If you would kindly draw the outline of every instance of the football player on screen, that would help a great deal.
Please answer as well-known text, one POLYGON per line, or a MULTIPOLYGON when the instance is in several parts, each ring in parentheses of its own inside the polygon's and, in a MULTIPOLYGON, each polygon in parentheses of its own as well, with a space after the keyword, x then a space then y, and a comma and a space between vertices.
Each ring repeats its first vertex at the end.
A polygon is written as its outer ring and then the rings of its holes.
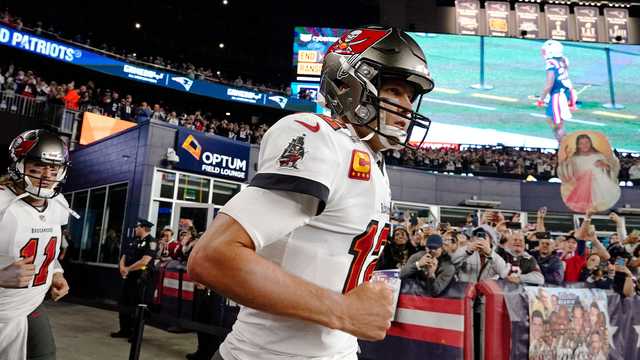
POLYGON ((559 42, 555 40, 547 40, 543 45, 541 49, 541 54, 545 60, 546 82, 545 86, 539 98, 536 102, 537 106, 542 107, 548 100, 546 112, 547 121, 551 127, 556 139, 560 142, 566 132, 564 128, 564 120, 572 117, 571 112, 576 110, 576 106, 577 96, 575 92, 568 73, 569 61, 563 54, 563 45, 559 42))
POLYGON ((405 146, 420 146, 426 136, 430 120, 412 110, 413 104, 434 87, 423 51, 405 32, 394 28, 367 27, 348 32, 328 49, 322 68, 320 94, 332 117, 307 113, 290 115, 281 119, 266 133, 260 149, 258 171, 250 185, 228 202, 199 241, 189 259, 188 270, 194 280, 216 290, 242 305, 238 319, 214 358, 227 360, 254 359, 357 359, 357 339, 378 340, 384 338, 393 314, 391 289, 383 283, 369 281, 389 232, 390 187, 381 152, 405 146))
POLYGON ((69 288, 57 259, 60 252, 62 226, 67 224, 69 213, 77 215, 70 210, 67 202, 59 192, 67 176, 69 161, 67 145, 55 134, 42 130, 31 130, 21 134, 12 141, 9 148, 11 162, 8 175, 0 178, 0 261, 0 359, 16 360, 33 359, 46 360, 55 359, 56 348, 48 318, 41 305, 47 293, 56 301, 67 294, 69 288))

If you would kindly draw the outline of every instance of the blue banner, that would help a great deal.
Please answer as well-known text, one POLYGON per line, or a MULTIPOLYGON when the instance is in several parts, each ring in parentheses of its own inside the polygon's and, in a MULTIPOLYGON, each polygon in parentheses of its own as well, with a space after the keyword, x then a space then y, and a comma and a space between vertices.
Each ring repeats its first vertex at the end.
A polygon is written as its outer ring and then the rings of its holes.
POLYGON ((179 160, 175 167, 178 169, 236 181, 244 182, 247 180, 249 167, 250 145, 245 143, 238 142, 215 135, 206 135, 199 132, 183 129, 179 129, 176 150, 179 160))
POLYGON ((316 112, 316 104, 311 101, 253 90, 248 88, 236 88, 206 80, 194 80, 182 75, 129 63, 61 42, 55 41, 23 31, 18 31, 10 27, 0 25, 0 44, 59 61, 78 65, 96 71, 180 91, 222 100, 240 102, 292 111, 309 112, 316 112))

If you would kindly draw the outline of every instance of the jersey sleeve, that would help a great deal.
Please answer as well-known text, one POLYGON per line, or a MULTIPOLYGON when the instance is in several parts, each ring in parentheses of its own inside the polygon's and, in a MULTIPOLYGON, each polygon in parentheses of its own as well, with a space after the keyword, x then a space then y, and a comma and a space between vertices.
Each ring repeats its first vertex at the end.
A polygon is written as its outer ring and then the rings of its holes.
POLYGON ((63 194, 58 194, 56 200, 60 202, 56 205, 58 205, 60 214, 60 222, 61 226, 64 226, 68 224, 68 220, 70 215, 69 211, 70 207, 68 202, 64 196, 63 194))
POLYGON ((548 71, 556 71, 559 67, 558 61, 554 59, 547 59, 545 62, 545 70, 548 71))
POLYGON ((317 215, 323 211, 330 193, 334 189, 336 176, 341 167, 337 148, 334 138, 335 130, 325 121, 316 115, 304 113, 285 116, 268 130, 263 139, 261 145, 258 163, 258 171, 249 185, 269 190, 287 191, 302 194, 311 195, 319 200, 317 215))

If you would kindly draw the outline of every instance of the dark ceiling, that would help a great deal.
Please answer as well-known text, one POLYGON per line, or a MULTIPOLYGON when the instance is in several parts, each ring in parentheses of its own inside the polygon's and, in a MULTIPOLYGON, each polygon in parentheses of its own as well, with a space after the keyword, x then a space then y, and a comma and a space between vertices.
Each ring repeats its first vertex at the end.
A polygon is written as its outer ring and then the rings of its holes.
POLYGON ((222 0, 194 1, 161 0, 151 1, 86 1, 69 0, 59 4, 40 7, 29 1, 0 0, 1 8, 9 8, 10 12, 21 17, 26 25, 42 21, 47 28, 52 23, 56 30, 71 38, 79 34, 91 33, 94 45, 105 43, 122 49, 134 51, 141 55, 160 55, 168 59, 184 58, 197 65, 203 65, 228 73, 246 73, 258 78, 290 77, 293 35, 293 27, 298 25, 317 26, 349 27, 378 22, 377 0, 340 1, 260 1, 228 0, 228 5, 223 5, 222 0), (136 22, 142 23, 139 31, 133 27, 136 22), (226 45, 222 50, 218 46, 220 41, 226 45))
MULTIPOLYGON (((379 23, 380 17, 379 10, 382 1, 408 5, 411 1, 431 1, 427 0, 345 0, 303 1, 280 0, 264 1, 228 0, 228 5, 223 5, 223 0, 193 1, 162 0, 102 1, 86 1, 68 0, 59 4, 50 2, 45 6, 36 6, 34 2, 21 0, 0 0, 0 9, 8 8, 10 12, 22 18, 27 26, 41 20, 47 28, 50 24, 69 38, 90 33, 95 47, 105 43, 130 52, 134 51, 142 56, 159 55, 171 60, 187 59, 196 65, 208 66, 214 71, 221 70, 224 74, 246 74, 260 81, 274 79, 291 80, 291 62, 293 27, 297 25, 340 27, 353 27, 361 25, 379 23), (142 29, 135 30, 134 25, 138 21, 142 29), (226 45, 222 50, 218 46, 220 41, 226 45)), ((439 6, 454 6, 454 0, 432 0, 439 6)), ((633 6, 632 15, 636 13, 640 6, 633 6)))

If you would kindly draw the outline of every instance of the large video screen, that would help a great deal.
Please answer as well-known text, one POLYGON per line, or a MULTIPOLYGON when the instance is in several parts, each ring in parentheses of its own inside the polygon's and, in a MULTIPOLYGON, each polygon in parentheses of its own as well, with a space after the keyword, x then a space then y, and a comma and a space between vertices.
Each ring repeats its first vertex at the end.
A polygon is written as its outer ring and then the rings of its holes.
MULTIPOLYGON (((436 88, 422 99, 419 110, 433 121, 427 139, 430 143, 483 144, 503 144, 509 146, 542 147, 551 148, 557 147, 557 142, 546 118, 546 107, 536 107, 535 103, 545 84, 545 63, 540 51, 543 41, 511 38, 484 37, 484 84, 487 89, 479 88, 481 73, 481 36, 472 36, 417 33, 409 33, 425 51, 436 88)), ((613 146, 619 150, 640 151, 640 45, 582 43, 565 41, 564 54, 569 62, 569 77, 578 96, 577 109, 565 124, 567 132, 578 130, 593 130, 602 132, 608 136, 613 146), (625 107, 621 109, 612 109, 604 106, 612 102, 612 89, 615 96, 615 103, 625 107), (611 71, 611 82, 609 77, 608 62, 611 71), (608 61, 606 48, 610 48, 608 61)), ((309 34, 331 34, 325 29, 302 28, 309 34)), ((305 43, 306 49, 323 48, 313 44, 313 35, 305 43)), ((333 29, 336 37, 344 30, 333 29)))
MULTIPOLYGON (((484 85, 492 89, 479 89, 472 86, 480 83, 480 37, 469 36, 411 33, 413 37, 425 52, 436 86, 435 90, 423 98, 419 111, 430 117, 434 123, 427 140, 434 142, 442 142, 494 144, 499 143, 515 146, 546 147, 556 147, 557 143, 546 119, 546 107, 536 107, 535 102, 545 86, 545 62, 540 51, 542 41, 520 39, 484 37, 484 85)), ((607 135, 615 148, 636 151, 640 151, 640 85, 640 46, 563 42, 565 56, 569 62, 568 72, 578 99, 577 109, 565 124, 567 132, 578 130, 589 130, 600 131, 607 135), (603 106, 612 102, 607 62, 606 47, 611 49, 609 53, 612 76, 611 86, 614 92, 616 104, 624 105, 623 109, 611 109, 603 106)))
POLYGON ((298 78, 297 80, 309 80, 313 81, 315 76, 319 79, 323 59, 327 50, 347 29, 307 27, 294 27, 294 37, 293 56, 292 63, 294 68, 294 72, 298 78))

